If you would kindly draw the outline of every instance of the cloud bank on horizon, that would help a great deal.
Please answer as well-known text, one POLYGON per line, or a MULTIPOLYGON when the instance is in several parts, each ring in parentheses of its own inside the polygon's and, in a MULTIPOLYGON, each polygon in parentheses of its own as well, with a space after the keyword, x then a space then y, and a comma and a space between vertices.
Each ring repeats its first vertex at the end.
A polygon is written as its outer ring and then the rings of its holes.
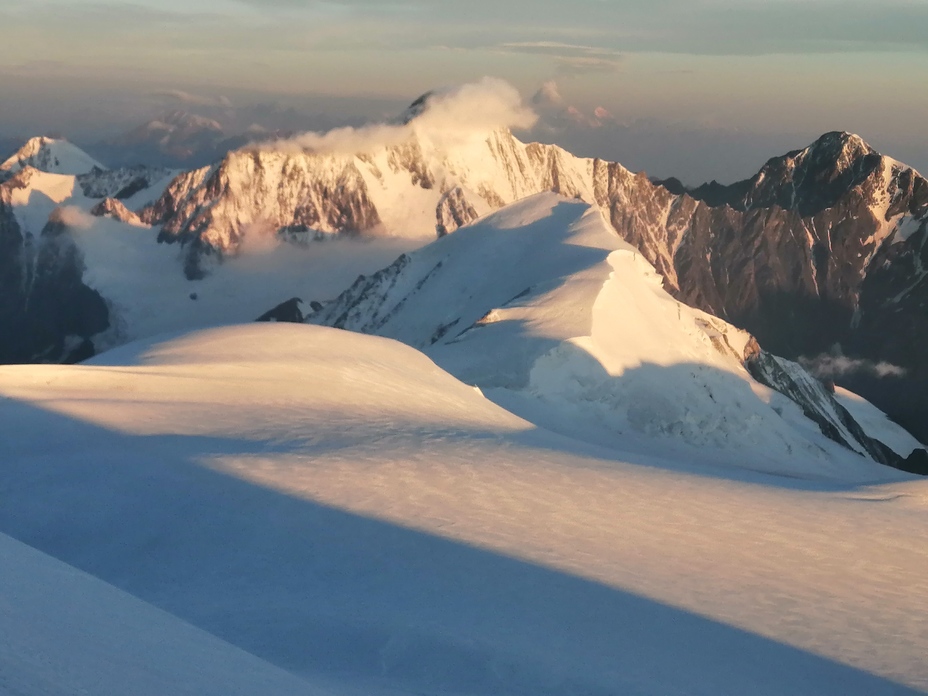
POLYGON ((560 143, 583 154, 610 157, 663 176, 676 175, 690 181, 748 176, 770 155, 805 145, 826 130, 858 132, 874 146, 922 170, 928 170, 928 150, 923 135, 928 92, 917 87, 928 72, 928 3, 924 0, 701 0, 514 0, 510 2, 426 0, 375 3, 367 0, 6 0, 0 7, 7 49, 0 58, 0 89, 4 93, 0 138, 48 133, 62 134, 85 143, 131 129, 156 116, 153 102, 169 102, 197 112, 279 101, 304 112, 276 126, 256 117, 253 121, 274 130, 324 130, 383 118, 434 85, 470 82, 482 75, 498 75, 528 94, 555 77, 565 101, 595 126, 560 143), (599 126, 614 117, 619 124, 646 124, 644 133, 609 133, 599 126), (874 84, 893 101, 892 110, 866 86, 874 84), (719 160, 704 167, 706 156, 719 160))

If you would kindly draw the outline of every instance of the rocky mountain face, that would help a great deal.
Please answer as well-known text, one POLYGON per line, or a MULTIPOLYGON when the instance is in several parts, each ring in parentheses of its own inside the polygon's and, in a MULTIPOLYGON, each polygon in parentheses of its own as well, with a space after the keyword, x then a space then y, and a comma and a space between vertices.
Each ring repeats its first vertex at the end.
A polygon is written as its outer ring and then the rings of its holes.
POLYGON ((706 207, 707 223, 690 227, 690 233, 674 254, 673 288, 677 296, 748 329, 770 350, 790 357, 815 356, 839 344, 846 355, 855 357, 856 371, 831 375, 869 398, 926 440, 928 436, 928 395, 928 365, 922 346, 928 338, 928 245, 928 182, 909 167, 879 154, 855 135, 830 132, 806 149, 770 160, 754 178, 726 187, 708 185, 690 193, 706 207), (880 366, 896 366, 900 378, 873 379, 880 366))
POLYGON ((106 216, 137 225, 142 223, 121 200, 129 202, 158 180, 164 180, 171 172, 155 168, 143 167, 105 171, 97 162, 69 142, 35 137, 5 163, 8 175, 0 184, 0 363, 73 362, 90 357, 96 352, 91 338, 111 327, 110 307, 100 293, 85 282, 85 257, 72 235, 73 226, 87 226, 90 215, 106 216))
POLYGON ((103 171, 93 171, 77 175, 77 181, 84 196, 88 198, 113 198, 119 200, 125 200, 148 188, 158 181, 163 179, 171 174, 171 170, 160 167, 138 165, 130 167, 126 167, 103 171))
POLYGON ((23 232, 14 215, 8 182, 0 187, 0 333, 4 338, 0 343, 0 363, 73 362, 92 356, 94 352, 90 337, 107 329, 109 325, 109 312, 104 299, 83 282, 84 265, 80 252, 66 231, 66 226, 61 217, 53 214, 38 236, 23 232))
MULTIPOLYGON (((905 384, 928 385, 928 363, 920 347, 928 340, 928 273, 928 182, 909 167, 877 153, 856 135, 830 132, 805 149, 770 160, 754 178, 728 186, 711 184, 689 191, 671 182, 653 182, 610 161, 577 158, 555 146, 522 143, 507 131, 497 131, 482 141, 442 147, 412 133, 406 142, 359 155, 249 150, 232 153, 218 165, 179 176, 161 199, 141 213, 145 221, 162 227, 162 240, 188 245, 187 273, 193 278, 204 272, 203 259, 234 253, 243 231, 251 224, 321 233, 445 234, 485 213, 533 193, 551 191, 599 205, 618 234, 637 247, 663 277, 667 290, 686 302, 751 331, 766 348, 793 359, 829 351, 836 343, 854 359, 895 365, 907 373, 905 384)), ((895 401, 860 382, 857 374, 838 375, 928 440, 928 397, 920 398, 921 388, 907 400, 895 401)))
POLYGON ((827 384, 814 377, 800 365, 765 351, 752 339, 747 346, 744 356, 744 364, 754 379, 788 397, 801 408, 804 415, 815 423, 826 437, 850 449, 864 453, 875 461, 915 474, 928 475, 928 449, 916 449, 904 456, 894 451, 878 439, 870 436, 853 417, 848 410, 835 399, 827 384))
POLYGON ((89 210, 90 214, 99 217, 107 217, 115 219, 128 224, 142 224, 137 214, 127 209, 125 205, 119 200, 115 198, 105 198, 89 210))
POLYGON ((504 129, 482 138, 446 147, 412 135, 401 143, 357 155, 287 151, 242 150, 229 154, 220 164, 180 175, 168 188, 163 197, 140 213, 145 222, 162 227, 161 241, 189 244, 188 276, 202 273, 203 257, 234 253, 249 225, 263 225, 284 233, 335 235, 365 233, 428 237, 449 233, 485 213, 534 193, 552 191, 572 196, 592 196, 592 162, 581 161, 553 146, 525 145, 504 129))

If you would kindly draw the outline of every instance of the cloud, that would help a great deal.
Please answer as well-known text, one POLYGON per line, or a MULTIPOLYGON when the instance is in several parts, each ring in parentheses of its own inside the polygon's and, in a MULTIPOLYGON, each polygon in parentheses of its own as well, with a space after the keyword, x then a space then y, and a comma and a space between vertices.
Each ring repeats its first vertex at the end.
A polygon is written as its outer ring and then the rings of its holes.
POLYGON ((272 142, 265 147, 276 150, 292 148, 320 153, 354 154, 368 152, 381 147, 397 145, 415 135, 441 146, 449 146, 478 137, 483 137, 498 128, 529 129, 536 123, 537 117, 533 110, 524 104, 521 96, 515 88, 503 80, 487 77, 477 82, 429 93, 416 101, 399 122, 377 123, 356 128, 350 127, 337 128, 324 133, 314 132, 304 133, 288 140, 272 142))
POLYGON ((531 101, 534 105, 542 107, 561 105, 564 101, 560 93, 556 80, 548 80, 542 84, 533 96, 531 101))
POLYGON ((238 250, 239 255, 248 256, 259 256, 269 254, 279 247, 280 243, 277 233, 277 228, 267 221, 259 220, 245 226, 241 231, 238 250))
POLYGON ((866 376, 882 378, 891 377, 904 377, 907 373, 905 369, 884 361, 876 362, 864 359, 847 357, 842 352, 840 345, 836 345, 831 351, 811 358, 803 356, 798 361, 815 376, 824 379, 839 379, 843 377, 860 376, 866 376))
POLYGON ((574 44, 551 41, 534 41, 532 42, 504 42, 494 47, 497 52, 508 54, 526 54, 547 57, 554 60, 559 73, 571 75, 598 72, 613 72, 618 69, 623 58, 622 52, 606 47, 574 44))
POLYGON ((608 73, 615 72, 619 69, 620 65, 619 61, 613 59, 588 56, 563 56, 557 58, 556 61, 558 72, 564 75, 578 75, 594 73, 608 73))
POLYGON ((541 85, 532 98, 531 102, 540 115, 538 126, 540 132, 559 132, 571 128, 598 129, 608 123, 612 123, 616 120, 609 111, 602 106, 598 106, 590 113, 568 103, 562 96, 556 80, 548 80, 541 85))
POLYGON ((55 209, 49 217, 49 222, 58 222, 72 228, 79 229, 89 229, 94 223, 94 218, 86 212, 75 206, 62 206, 55 209))
POLYGON ((210 96, 193 94, 182 90, 173 89, 171 90, 160 90, 152 93, 154 97, 164 98, 168 100, 196 106, 207 106, 223 108, 232 108, 232 103, 226 96, 220 96, 214 97, 210 96))
POLYGON ((573 44, 550 41, 535 41, 533 42, 507 42, 501 44, 497 47, 504 51, 546 55, 552 55, 556 57, 569 56, 606 56, 620 59, 622 54, 614 49, 604 47, 573 44))

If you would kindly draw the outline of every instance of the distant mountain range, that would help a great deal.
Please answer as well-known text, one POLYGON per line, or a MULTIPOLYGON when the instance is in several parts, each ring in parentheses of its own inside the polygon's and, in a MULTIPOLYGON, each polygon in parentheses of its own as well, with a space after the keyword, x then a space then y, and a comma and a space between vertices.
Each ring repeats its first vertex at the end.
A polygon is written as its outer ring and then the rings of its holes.
MULTIPOLYGON (((653 181, 614 162, 578 158, 555 146, 523 143, 505 129, 449 143, 418 132, 414 113, 401 140, 357 151, 308 152, 288 141, 233 150, 207 165, 174 174, 154 167, 102 172, 98 162, 79 172, 48 174, 48 154, 74 147, 49 142, 15 154, 0 192, 0 243, 6 251, 0 276, 5 302, 0 318, 7 341, 0 349, 4 361, 73 360, 96 352, 100 335, 111 335, 129 298, 107 296, 83 250, 79 228, 94 225, 90 210, 146 236, 154 251, 156 238, 178 254, 177 272, 183 271, 192 296, 203 279, 219 273, 247 247, 247 239, 263 236, 299 245, 336 237, 402 236, 414 238, 413 248, 532 195, 549 191, 596 207, 614 231, 656 269, 667 292, 683 302, 750 332, 765 350, 791 360, 801 360, 828 381, 854 387, 926 442, 928 438, 928 359, 921 348, 928 339, 928 182, 910 167, 876 152, 856 135, 829 132, 807 148, 771 159, 753 178, 728 186, 711 183, 690 190, 675 180, 653 181)), ((128 152, 205 153, 223 142, 217 124, 176 115, 112 143, 128 152)), ((330 300, 348 285, 326 296, 303 299, 330 300)))
POLYGON ((254 125, 242 132, 229 132, 225 126, 217 120, 181 110, 171 110, 115 138, 98 142, 89 147, 93 153, 112 167, 122 167, 143 165, 176 168, 194 168, 209 164, 221 158, 227 153, 251 142, 275 138, 282 134, 254 125))

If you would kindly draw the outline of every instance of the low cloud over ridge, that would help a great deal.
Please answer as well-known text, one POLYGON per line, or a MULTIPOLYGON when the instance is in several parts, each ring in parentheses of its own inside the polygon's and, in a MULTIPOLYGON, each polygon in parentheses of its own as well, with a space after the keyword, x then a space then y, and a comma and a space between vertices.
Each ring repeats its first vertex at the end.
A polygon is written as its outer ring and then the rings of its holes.
POLYGON ((837 379, 850 376, 865 376, 881 378, 892 377, 903 377, 907 374, 905 369, 884 361, 877 362, 845 356, 840 347, 836 345, 831 352, 821 354, 814 357, 800 357, 799 362, 815 376, 824 379, 837 379))
POLYGON ((531 108, 525 104, 520 93, 506 81, 495 78, 486 77, 479 81, 432 92, 417 101, 418 108, 409 111, 396 122, 378 123, 355 128, 345 127, 323 132, 307 132, 284 141, 278 141, 268 144, 269 149, 277 150, 291 148, 323 154, 352 154, 368 152, 381 147, 401 144, 414 134, 444 147, 485 135, 498 128, 531 129, 538 117, 531 108))

